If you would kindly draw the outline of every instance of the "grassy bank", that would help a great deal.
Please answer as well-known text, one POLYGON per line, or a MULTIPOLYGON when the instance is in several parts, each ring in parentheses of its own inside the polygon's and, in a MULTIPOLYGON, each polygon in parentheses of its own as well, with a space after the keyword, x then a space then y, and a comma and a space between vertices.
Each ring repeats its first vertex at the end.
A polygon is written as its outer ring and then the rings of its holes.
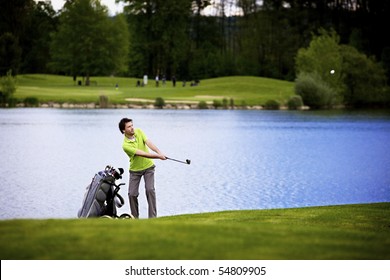
POLYGON ((78 86, 79 78, 75 81, 70 77, 51 75, 42 75, 36 74, 32 75, 19 75, 17 78, 17 90, 14 96, 21 101, 28 97, 36 97, 40 102, 77 103, 97 103, 100 95, 108 96, 110 102, 114 104, 126 104, 130 102, 128 99, 145 99, 153 102, 157 97, 161 97, 168 102, 173 100, 190 101, 197 102, 202 101, 211 102, 225 98, 229 100, 233 98, 235 105, 240 105, 245 104, 250 106, 257 105, 262 105, 269 100, 275 100, 284 105, 290 97, 294 95, 292 82, 278 80, 258 77, 230 77, 202 80, 198 86, 191 87, 189 81, 184 88, 182 82, 178 82, 174 88, 169 80, 165 86, 156 87, 154 80, 149 80, 148 86, 142 87, 136 87, 137 79, 133 78, 109 77, 91 77, 91 86, 78 86), (115 88, 118 83, 118 89, 115 88))
POLYGON ((12 220, 0 221, 0 255, 2 260, 7 259, 390 259, 390 203, 371 204, 265 210, 232 211, 164 217, 150 220, 67 219, 55 220, 12 220))

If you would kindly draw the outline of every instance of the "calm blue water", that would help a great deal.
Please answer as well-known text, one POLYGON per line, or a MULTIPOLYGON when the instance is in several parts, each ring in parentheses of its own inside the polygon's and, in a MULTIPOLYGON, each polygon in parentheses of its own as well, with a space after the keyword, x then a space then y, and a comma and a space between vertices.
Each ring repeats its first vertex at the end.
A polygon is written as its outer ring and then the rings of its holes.
MULTIPOLYGON (((225 111, 127 110, 0 109, 0 174, 1 184, 0 207, 0 219, 27 218, 75 218, 80 207, 86 186, 97 171, 102 170, 107 164, 128 169, 128 160, 121 148, 123 137, 118 128, 118 122, 123 117, 134 118, 134 126, 142 128, 151 140, 168 156, 184 160, 191 159, 191 166, 169 161, 156 161, 156 185, 159 216, 227 210, 281 208, 390 201, 390 116, 383 114, 275 111, 225 111)), ((143 184, 140 186, 140 218, 147 218, 146 202, 143 184)), ((128 173, 121 180, 127 184, 119 191, 126 200, 126 205, 118 213, 129 212, 127 195, 128 173)))

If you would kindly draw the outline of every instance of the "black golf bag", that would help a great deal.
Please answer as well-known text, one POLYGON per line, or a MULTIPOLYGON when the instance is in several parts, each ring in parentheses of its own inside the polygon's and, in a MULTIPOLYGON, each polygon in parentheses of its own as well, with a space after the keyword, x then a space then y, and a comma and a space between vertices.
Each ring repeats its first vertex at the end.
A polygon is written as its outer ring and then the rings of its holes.
MULTIPOLYGON (((90 184, 87 186, 81 208, 78 212, 78 218, 107 217, 118 218, 117 213, 117 207, 119 208, 124 205, 124 198, 118 194, 121 185, 124 185, 124 182, 118 185, 114 184, 116 180, 121 179, 124 171, 122 168, 118 168, 119 172, 109 165, 103 171, 99 171, 93 178, 90 184)), ((131 218, 131 216, 127 214, 123 214, 120 218, 131 218)))

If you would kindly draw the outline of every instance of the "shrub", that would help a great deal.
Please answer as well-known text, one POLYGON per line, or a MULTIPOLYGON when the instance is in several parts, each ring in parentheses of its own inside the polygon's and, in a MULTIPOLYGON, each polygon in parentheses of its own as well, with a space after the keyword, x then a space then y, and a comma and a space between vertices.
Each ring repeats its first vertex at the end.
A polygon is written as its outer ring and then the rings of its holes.
POLYGON ((290 97, 287 103, 288 108, 291 110, 295 110, 299 109, 303 106, 303 102, 302 97, 298 95, 295 95, 290 97))
POLYGON ((230 98, 230 105, 231 109, 234 109, 234 105, 235 107, 234 103, 234 99, 232 98, 230 98))
POLYGON ((207 103, 204 101, 200 101, 198 104, 198 108, 201 109, 208 109, 207 103))
POLYGON ((270 110, 279 110, 280 106, 279 102, 275 100, 268 100, 265 104, 265 106, 264 104, 265 109, 270 110))
POLYGON ((165 106, 165 102, 163 98, 161 97, 157 97, 154 104, 155 107, 161 109, 165 106))
POLYGON ((322 108, 329 107, 333 104, 333 100, 335 95, 334 90, 325 82, 321 78, 318 74, 314 73, 309 73, 301 72, 298 76, 295 83, 295 93, 302 97, 303 103, 312 108, 322 108))
POLYGON ((8 107, 16 107, 19 102, 19 100, 17 98, 13 97, 12 97, 8 99, 8 107))
POLYGON ((99 107, 102 108, 108 108, 109 100, 108 102, 108 97, 104 95, 103 95, 99 97, 99 107))
POLYGON ((16 81, 14 77, 12 76, 12 72, 13 71, 9 70, 6 75, 0 78, 0 93, 1 91, 0 98, 1 96, 0 105, 3 104, 5 104, 4 105, 9 102, 10 99, 12 99, 13 95, 16 90, 16 81))
POLYGON ((26 97, 23 102, 24 102, 25 107, 38 107, 39 105, 39 99, 36 97, 26 97))
POLYGON ((217 109, 222 106, 222 102, 218 100, 213 100, 213 105, 215 109, 217 109))
POLYGON ((222 105, 224 109, 227 109, 228 107, 228 99, 226 98, 225 97, 222 101, 222 105))

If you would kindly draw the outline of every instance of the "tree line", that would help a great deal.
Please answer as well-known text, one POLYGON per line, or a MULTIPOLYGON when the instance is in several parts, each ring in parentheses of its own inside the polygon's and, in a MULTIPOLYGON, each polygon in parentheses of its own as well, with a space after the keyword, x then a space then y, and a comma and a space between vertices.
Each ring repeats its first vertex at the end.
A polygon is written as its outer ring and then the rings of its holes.
POLYGON ((49 2, 28 0, 0 0, 0 75, 5 75, 10 69, 14 75, 20 73, 52 73, 84 77, 87 85, 91 75, 115 75, 136 77, 162 75, 169 79, 175 77, 179 80, 196 80, 214 77, 237 75, 247 75, 268 77, 293 81, 298 77, 297 56, 301 49, 308 48, 312 39, 324 30, 337 34, 339 44, 349 46, 381 66, 387 81, 390 81, 390 40, 385 28, 390 25, 390 0, 261 0, 221 0, 217 1, 199 0, 117 0, 125 4, 124 13, 110 17, 106 7, 98 0, 67 0, 63 8, 56 13, 49 2), (214 14, 205 14, 212 4, 214 8, 214 14))

